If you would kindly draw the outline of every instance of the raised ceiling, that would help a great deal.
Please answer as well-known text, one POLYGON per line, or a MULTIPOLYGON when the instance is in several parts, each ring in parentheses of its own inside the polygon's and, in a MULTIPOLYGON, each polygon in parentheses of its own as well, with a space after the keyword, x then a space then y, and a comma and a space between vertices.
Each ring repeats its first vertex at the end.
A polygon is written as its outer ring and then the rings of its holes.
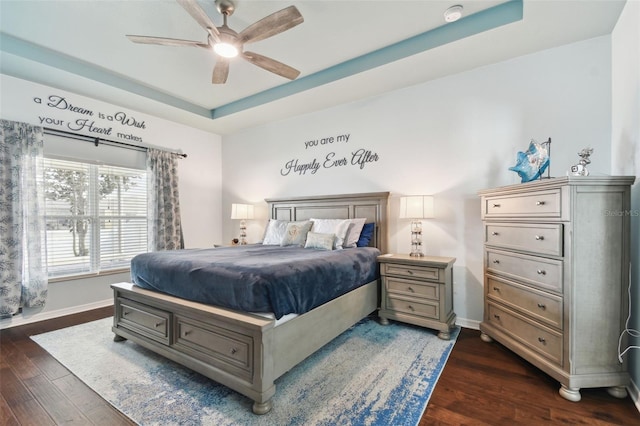
MULTIPOLYGON (((205 41, 206 33, 175 0, 122 1, 118 0, 44 1, 0 0, 0 71, 5 74, 48 85, 221 134, 371 96, 541 50, 611 33, 625 2, 621 0, 570 1, 566 0, 483 0, 451 1, 437 0, 337 1, 331 0, 267 1, 237 0, 235 13, 228 19, 229 26, 237 31, 276 11, 293 4, 300 10, 305 22, 276 36, 251 44, 249 49, 297 68, 302 73, 297 80, 290 81, 240 60, 232 62, 229 78, 225 85, 211 85, 211 74, 216 58, 204 49, 133 44, 124 34, 137 34, 205 41), (445 24, 443 12, 455 3, 464 6, 464 18, 452 24, 445 24)), ((198 2, 217 25, 223 22, 211 0, 198 2)))

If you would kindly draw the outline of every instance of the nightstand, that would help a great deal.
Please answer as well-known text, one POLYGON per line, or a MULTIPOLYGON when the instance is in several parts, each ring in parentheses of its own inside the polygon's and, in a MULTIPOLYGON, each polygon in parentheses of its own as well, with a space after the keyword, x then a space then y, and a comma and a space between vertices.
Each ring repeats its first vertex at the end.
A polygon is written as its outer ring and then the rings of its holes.
POLYGON ((450 340, 450 330, 454 327, 456 316, 453 310, 453 272, 452 267, 456 259, 449 257, 416 257, 400 254, 386 254, 378 257, 382 279, 381 294, 381 306, 379 310, 379 315, 382 325, 387 325, 390 319, 434 329, 439 330, 438 337, 444 340, 450 340))

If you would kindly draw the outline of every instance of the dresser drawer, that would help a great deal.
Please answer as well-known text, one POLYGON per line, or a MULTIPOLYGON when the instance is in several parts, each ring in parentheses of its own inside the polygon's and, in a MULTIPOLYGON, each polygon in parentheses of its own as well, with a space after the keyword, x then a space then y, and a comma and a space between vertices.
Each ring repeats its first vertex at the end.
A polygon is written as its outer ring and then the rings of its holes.
POLYGON ((527 314, 538 320, 558 329, 563 330, 563 299, 558 296, 534 290, 524 286, 487 275, 485 284, 487 289, 487 298, 501 302, 527 314))
POLYGON ((486 271, 491 273, 500 275, 528 283, 537 287, 550 290, 555 292, 562 293, 563 288, 563 261, 521 254, 491 250, 486 250, 485 260, 486 264, 486 271))
POLYGON ((176 315, 175 320, 176 328, 174 346, 182 351, 222 369, 244 377, 250 380, 252 376, 253 340, 251 336, 212 323, 204 323, 191 318, 176 315))
POLYGON ((405 298, 392 295, 388 295, 386 299, 386 309, 392 311, 424 317, 426 318, 439 319, 439 305, 437 302, 431 303, 425 300, 424 302, 416 302, 415 299, 405 298))
POLYGON ((562 256, 563 252, 562 247, 562 224, 485 224, 485 241, 487 245, 514 250, 518 250, 538 254, 558 256, 562 256))
POLYGON ((123 298, 118 298, 116 315, 117 321, 117 325, 129 329, 142 335, 165 344, 170 344, 170 337, 169 335, 171 314, 161 310, 123 298))
POLYGON ((561 196, 560 189, 556 190, 533 192, 515 195, 491 196, 483 198, 483 217, 552 217, 556 218, 561 216, 561 196))
POLYGON ((559 365, 562 365, 563 359, 563 342, 562 335, 534 322, 532 322, 514 312, 508 311, 489 302, 488 307, 488 322, 509 335, 516 340, 551 360, 559 365))
POLYGON ((383 279, 387 293, 392 294, 407 295, 405 296, 425 298, 435 300, 439 300, 440 296, 440 288, 441 284, 433 284, 426 282, 393 277, 389 276, 385 276, 383 279))
POLYGON ((442 275, 443 271, 441 268, 430 267, 424 266, 408 265, 393 263, 383 263, 381 266, 381 275, 392 275, 414 279, 416 278, 434 281, 443 282, 444 278, 442 275))

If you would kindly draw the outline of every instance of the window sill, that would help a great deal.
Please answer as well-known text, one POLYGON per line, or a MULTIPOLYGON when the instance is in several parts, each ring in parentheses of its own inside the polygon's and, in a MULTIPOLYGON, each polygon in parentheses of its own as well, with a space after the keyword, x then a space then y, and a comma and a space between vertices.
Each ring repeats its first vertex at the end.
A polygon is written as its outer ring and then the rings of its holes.
POLYGON ((68 281, 105 276, 131 272, 130 271, 130 268, 120 268, 122 269, 117 269, 105 271, 101 271, 97 273, 89 273, 72 275, 64 276, 53 277, 48 279, 48 283, 52 283, 68 281))

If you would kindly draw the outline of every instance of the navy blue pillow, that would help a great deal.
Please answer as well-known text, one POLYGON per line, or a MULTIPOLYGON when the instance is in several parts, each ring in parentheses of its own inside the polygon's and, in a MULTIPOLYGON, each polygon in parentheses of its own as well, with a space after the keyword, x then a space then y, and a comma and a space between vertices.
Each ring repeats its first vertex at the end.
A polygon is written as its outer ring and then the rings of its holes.
POLYGON ((375 227, 375 223, 365 223, 362 230, 358 241, 357 242, 357 247, 365 247, 369 246, 370 241, 373 235, 373 234, 375 227))

